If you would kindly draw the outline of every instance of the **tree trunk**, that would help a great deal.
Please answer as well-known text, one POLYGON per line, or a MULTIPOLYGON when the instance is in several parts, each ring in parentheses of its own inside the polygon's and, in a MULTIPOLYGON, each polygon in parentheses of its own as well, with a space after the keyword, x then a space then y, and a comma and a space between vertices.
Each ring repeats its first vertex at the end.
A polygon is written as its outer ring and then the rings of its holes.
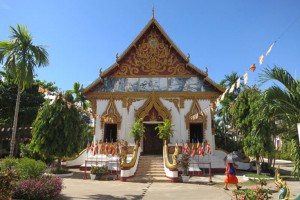
POLYGON ((57 163, 58 161, 57 165, 57 169, 58 171, 61 170, 61 158, 58 158, 58 159, 57 163))
POLYGON ((16 136, 17 127, 18 121, 18 117, 20 104, 21 88, 21 83, 19 82, 18 86, 18 90, 17 94, 15 110, 13 126, 11 141, 10 146, 10 157, 13 157, 14 155, 15 140, 16 136))
POLYGON ((259 160, 259 155, 256 155, 256 167, 258 176, 260 173, 261 175, 261 168, 259 160))

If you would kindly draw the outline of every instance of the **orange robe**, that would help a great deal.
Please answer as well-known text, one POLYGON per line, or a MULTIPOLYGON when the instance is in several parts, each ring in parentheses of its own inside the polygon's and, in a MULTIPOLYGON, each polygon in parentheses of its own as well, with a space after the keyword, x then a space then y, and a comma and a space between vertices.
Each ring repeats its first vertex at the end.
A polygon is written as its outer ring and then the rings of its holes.
POLYGON ((225 183, 236 184, 238 183, 238 180, 235 174, 236 174, 235 168, 234 167, 232 163, 226 163, 226 176, 224 180, 225 183), (233 172, 235 173, 232 173, 233 172))

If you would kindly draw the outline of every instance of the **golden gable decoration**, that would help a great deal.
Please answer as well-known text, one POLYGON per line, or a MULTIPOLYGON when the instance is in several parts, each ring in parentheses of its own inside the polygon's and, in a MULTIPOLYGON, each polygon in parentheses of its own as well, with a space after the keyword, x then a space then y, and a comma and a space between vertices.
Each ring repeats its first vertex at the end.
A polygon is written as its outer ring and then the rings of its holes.
POLYGON ((146 101, 143 106, 136 110, 135 117, 137 119, 143 119, 147 116, 149 116, 151 122, 152 121, 156 121, 157 117, 160 116, 162 117, 162 121, 165 119, 170 119, 170 121, 172 117, 171 114, 171 110, 168 110, 162 103, 157 95, 153 92, 146 101))
POLYGON ((190 111, 185 116, 186 128, 189 129, 189 124, 192 123, 203 123, 204 130, 205 129, 207 129, 207 122, 205 113, 202 110, 197 100, 195 99, 194 98, 190 111), (195 115, 199 116, 197 118, 192 116, 197 116, 195 115))
POLYGON ((117 124, 117 129, 119 130, 121 128, 121 124, 122 118, 118 111, 117 110, 113 99, 110 99, 110 101, 106 109, 101 116, 101 128, 104 129, 104 126, 106 123, 111 124, 117 124))
POLYGON ((117 77, 122 76, 126 76, 128 77, 141 75, 170 76, 196 76, 191 70, 187 70, 186 65, 188 62, 182 58, 168 41, 164 37, 155 25, 154 23, 148 32, 138 41, 134 44, 132 49, 128 53, 128 55, 124 57, 124 59, 119 62, 118 69, 112 76, 117 77))

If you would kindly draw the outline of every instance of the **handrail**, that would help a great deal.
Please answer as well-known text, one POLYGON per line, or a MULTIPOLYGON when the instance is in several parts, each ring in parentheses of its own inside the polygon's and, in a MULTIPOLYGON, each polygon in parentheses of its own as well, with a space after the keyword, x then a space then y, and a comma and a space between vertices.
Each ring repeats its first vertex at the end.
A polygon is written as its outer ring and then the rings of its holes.
POLYGON ((137 141, 133 150, 133 153, 131 161, 128 164, 127 161, 127 150, 124 150, 121 148, 120 160, 122 162, 120 163, 121 169, 129 169, 133 167, 134 167, 135 163, 137 159, 139 144, 139 142, 137 141))
POLYGON ((65 157, 61 160, 66 161, 74 160, 79 157, 84 153, 86 152, 86 148, 84 148, 80 153, 73 155, 75 156, 69 157, 65 157))
POLYGON ((172 156, 172 162, 173 160, 172 165, 169 160, 168 146, 166 140, 164 140, 164 144, 163 148, 164 154, 164 159, 165 165, 170 171, 174 171, 178 169, 178 165, 177 161, 178 153, 179 153, 178 151, 179 147, 178 149, 178 144, 176 144, 175 150, 173 155, 172 156))

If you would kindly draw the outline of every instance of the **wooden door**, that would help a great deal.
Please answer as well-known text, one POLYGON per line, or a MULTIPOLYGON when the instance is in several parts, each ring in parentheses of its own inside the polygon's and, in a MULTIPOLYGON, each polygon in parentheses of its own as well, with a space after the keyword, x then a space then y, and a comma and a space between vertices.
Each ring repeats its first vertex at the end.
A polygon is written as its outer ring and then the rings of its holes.
POLYGON ((163 143, 162 141, 157 134, 159 132, 154 128, 158 125, 156 124, 144 124, 145 128, 145 136, 143 140, 143 153, 146 155, 161 155, 162 153, 163 143))

